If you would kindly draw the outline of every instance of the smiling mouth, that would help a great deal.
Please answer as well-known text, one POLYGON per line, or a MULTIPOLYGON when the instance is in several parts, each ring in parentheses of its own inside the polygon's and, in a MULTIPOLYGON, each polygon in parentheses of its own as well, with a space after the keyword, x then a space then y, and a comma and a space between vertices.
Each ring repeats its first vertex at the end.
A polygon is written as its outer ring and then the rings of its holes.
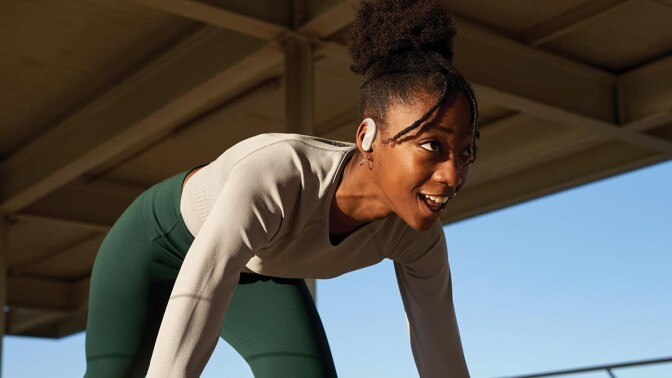
POLYGON ((429 210, 434 213, 440 214, 444 212, 447 202, 454 198, 454 195, 450 196, 434 196, 421 193, 418 196, 422 202, 426 205, 429 210))

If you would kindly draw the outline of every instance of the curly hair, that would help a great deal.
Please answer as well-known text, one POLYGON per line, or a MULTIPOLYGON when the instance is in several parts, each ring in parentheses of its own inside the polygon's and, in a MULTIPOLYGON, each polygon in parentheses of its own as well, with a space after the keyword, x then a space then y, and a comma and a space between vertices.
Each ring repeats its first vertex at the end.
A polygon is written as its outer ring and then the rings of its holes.
POLYGON ((421 125, 445 100, 449 95, 466 96, 471 106, 474 138, 478 137, 477 121, 478 113, 476 100, 471 87, 460 73, 452 66, 453 50, 453 38, 456 33, 453 20, 449 8, 439 0, 365 0, 360 5, 348 36, 347 49, 353 60, 352 71, 363 76, 360 93, 360 114, 363 118, 370 117, 385 125, 387 109, 391 102, 413 104, 419 93, 438 94, 438 99, 434 106, 422 117, 411 125, 387 140, 396 141, 405 134, 421 125))

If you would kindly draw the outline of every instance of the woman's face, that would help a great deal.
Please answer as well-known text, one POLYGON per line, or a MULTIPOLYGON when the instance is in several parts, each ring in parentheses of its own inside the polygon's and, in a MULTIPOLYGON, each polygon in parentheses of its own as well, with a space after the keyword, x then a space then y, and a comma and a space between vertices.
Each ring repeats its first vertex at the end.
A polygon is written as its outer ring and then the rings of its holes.
POLYGON ((422 117, 434 104, 437 96, 422 96, 413 105, 393 104, 388 108, 387 121, 375 139, 370 156, 373 162, 372 173, 379 187, 386 205, 412 228, 418 230, 428 230, 445 211, 446 203, 456 195, 464 185, 469 175, 471 158, 472 130, 471 110, 467 99, 462 96, 450 96, 424 124, 399 138, 397 142, 382 143, 386 140, 422 117))

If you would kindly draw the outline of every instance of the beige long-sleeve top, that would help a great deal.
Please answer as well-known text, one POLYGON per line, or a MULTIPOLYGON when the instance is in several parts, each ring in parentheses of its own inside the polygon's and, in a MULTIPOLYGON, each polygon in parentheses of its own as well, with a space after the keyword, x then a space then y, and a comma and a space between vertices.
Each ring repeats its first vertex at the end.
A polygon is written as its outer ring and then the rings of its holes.
POLYGON ((162 322, 147 377, 196 377, 200 375, 217 342, 222 322, 241 271, 279 277, 330 278, 377 263, 386 258, 393 259, 399 288, 409 322, 411 345, 417 368, 422 378, 468 377, 453 305, 450 273, 444 234, 440 223, 427 232, 416 232, 394 215, 359 228, 335 246, 329 239, 329 211, 337 184, 348 160, 355 151, 355 145, 312 137, 290 134, 264 134, 238 143, 189 179, 182 192, 181 209, 187 227, 195 237, 179 273, 162 322))

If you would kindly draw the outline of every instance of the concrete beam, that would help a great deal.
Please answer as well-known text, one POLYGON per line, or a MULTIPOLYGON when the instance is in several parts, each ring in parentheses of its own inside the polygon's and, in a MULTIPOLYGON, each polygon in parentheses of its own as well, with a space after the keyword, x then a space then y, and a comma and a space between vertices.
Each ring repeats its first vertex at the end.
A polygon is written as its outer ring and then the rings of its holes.
POLYGON ((92 236, 88 236, 69 245, 63 248, 55 249, 28 261, 26 261, 20 264, 15 264, 9 272, 9 275, 13 277, 19 277, 30 273, 31 270, 41 265, 43 266, 50 263, 51 259, 57 259, 63 255, 73 252, 78 252, 78 250, 91 250, 101 244, 103 236, 99 234, 92 236))
MULTIPOLYGON (((616 77, 577 63, 539 52, 523 45, 480 29, 468 23, 457 29, 470 41, 461 40, 455 47, 463 49, 457 52, 456 64, 472 83, 478 98, 546 120, 584 128, 601 133, 606 138, 614 138, 645 147, 653 151, 672 151, 672 143, 657 138, 620 128, 615 124, 616 103, 615 99, 616 77), (487 59, 494 56, 498 59, 487 59)), ((317 46, 316 54, 345 62, 351 61, 344 46, 333 41, 317 46)))
POLYGON ((350 109, 331 118, 316 126, 317 135, 323 137, 327 137, 331 134, 336 133, 347 127, 352 131, 354 136, 354 126, 358 123, 357 116, 358 112, 354 109, 350 109))
POLYGON ((478 186, 534 167, 543 164, 569 156, 604 141, 599 134, 578 128, 569 127, 530 116, 522 112, 481 126, 480 155, 469 179, 469 186, 478 186), (518 147, 510 148, 514 142, 518 141, 518 147))
POLYGON ((672 123, 672 109, 668 110, 662 110, 647 116, 641 118, 631 122, 629 122, 621 126, 623 129, 636 132, 640 132, 652 129, 667 124, 672 123))
POLYGON ((471 82, 503 92, 530 99, 580 115, 611 123, 615 121, 617 104, 615 100, 616 76, 583 64, 532 48, 490 31, 463 19, 456 19, 458 34, 455 40, 455 65, 471 82))
POLYGON ((142 143, 159 138, 181 124, 233 97, 259 80, 263 73, 281 64, 283 55, 278 45, 272 42, 260 48, 256 41, 221 33, 216 28, 206 27, 160 57, 96 100, 8 159, 0 168, 2 191, 0 210, 11 213, 18 211, 97 166, 142 143))
POLYGON ((623 74, 618 78, 621 123, 629 130, 645 130, 669 122, 669 115, 672 110, 672 54, 623 74))
POLYGON ((531 46, 536 47, 562 36, 594 20, 604 16, 616 10, 637 0, 593 0, 582 4, 571 10, 541 24, 527 30, 522 33, 521 39, 531 46))
MULTIPOLYGON (((568 110, 577 113, 577 107, 583 107, 584 115, 612 123, 616 122, 615 115, 620 114, 618 123, 631 123, 625 130, 641 131, 658 126, 668 120, 667 109, 652 111, 641 107, 652 107, 670 97, 657 95, 656 89, 672 88, 668 74, 661 81, 659 75, 646 75, 652 71, 652 66, 637 70, 618 78, 605 72, 525 46, 514 41, 487 31, 465 20, 458 19, 457 62, 468 60, 469 53, 459 52, 461 44, 468 50, 477 50, 471 56, 481 61, 463 62, 463 72, 478 81, 478 76, 485 76, 497 72, 499 77, 488 81, 491 88, 520 88, 521 92, 541 83, 547 87, 540 91, 546 96, 556 95, 563 99, 574 99, 568 110), (501 51, 490 51, 490 56, 497 56, 500 67, 493 69, 484 65, 482 46, 474 46, 474 40, 481 44, 487 44, 500 47, 501 51), (569 71, 575 75, 564 75, 560 72, 549 74, 548 69, 569 71), (627 101, 621 107, 612 100, 618 97, 627 101), (501 65, 522 72, 504 72, 501 65), (516 62, 516 55, 526 57, 528 61, 516 62), (527 63, 534 61, 551 67, 543 68, 539 63, 530 67, 527 63), (506 84, 500 85, 495 82, 510 79, 506 84), (503 50, 510 59, 501 59, 503 50), (634 82, 633 77, 649 76, 634 82), (645 96, 640 96, 642 90, 650 90, 645 96), (458 43, 466 37, 471 42, 458 43), (580 99, 575 96, 582 94, 586 97, 580 99), (558 84, 566 89, 558 91, 558 84), (613 95, 617 85, 619 94, 613 95), (549 78, 558 78, 550 83, 549 78), (481 73, 475 73, 479 66, 481 73)), ((135 0, 145 4, 172 13, 233 30, 267 39, 274 39, 289 31, 290 23, 285 23, 286 27, 270 22, 267 15, 240 12, 208 5, 194 1, 183 1, 135 0), (189 11, 190 7, 203 9, 199 11, 189 11), (238 18, 246 22, 237 22, 238 18)), ((639 0, 598 0, 583 4, 549 21, 522 33, 522 39, 532 46, 537 46, 565 34, 589 22, 639 0)), ((294 9, 294 18, 310 18, 296 30, 329 50, 331 42, 320 40, 340 30, 353 21, 355 14, 356 1, 346 0, 325 5, 309 1, 301 2, 301 10, 294 9)), ((348 63, 349 57, 341 56, 348 63)))
MULTIPOLYGON (((615 76, 572 61, 539 51, 484 30, 465 21, 458 23, 458 35, 455 43, 456 57, 455 64, 471 82, 526 98, 533 98, 540 102, 553 105, 575 113, 609 122, 614 120, 615 108, 614 93, 616 82, 615 76)), ((344 45, 336 42, 324 42, 319 44, 315 51, 317 55, 339 60, 347 64, 352 63, 344 45)))
POLYGON ((67 284, 57 281, 30 279, 12 280, 15 289, 22 291, 12 296, 17 300, 12 304, 9 314, 7 330, 9 334, 34 334, 33 330, 46 326, 62 322, 77 315, 85 312, 88 306, 88 293, 90 282, 88 277, 75 283, 67 284), (59 301, 43 302, 35 301, 35 295, 25 292, 36 289, 48 291, 41 294, 56 293, 59 301))
POLYGON ((287 6, 286 2, 273 0, 251 2, 254 6, 241 7, 241 2, 227 2, 216 6, 193 0, 134 0, 134 1, 157 10, 195 20, 211 25, 267 40, 274 40, 289 30, 291 23, 291 15, 286 11, 287 6), (227 9, 226 6, 231 7, 235 6, 239 9, 227 9))
POLYGON ((24 333, 29 333, 32 329, 59 322, 72 316, 73 312, 65 311, 43 310, 35 312, 36 311, 23 311, 17 308, 18 309, 12 309, 8 314, 8 322, 7 333, 11 335, 20 335, 24 333))
POLYGON ((491 102, 513 109, 550 121, 584 128, 599 133, 603 138, 620 140, 630 144, 646 148, 651 151, 668 153, 672 152, 672 142, 622 128, 615 124, 598 120, 538 101, 532 98, 528 98, 505 92, 480 84, 473 84, 474 88, 478 98, 486 99, 491 102))
POLYGON ((62 311, 68 312, 78 310, 80 306, 82 298, 78 296, 77 284, 56 280, 52 280, 39 278, 17 277, 8 277, 7 282, 8 293, 7 294, 7 305, 11 307, 15 306, 37 310, 62 311))
POLYGON ((65 227, 79 229, 83 231, 98 232, 103 234, 108 232, 110 227, 109 225, 101 224, 92 222, 80 221, 64 218, 60 218, 30 213, 17 213, 9 216, 9 219, 18 222, 22 222, 50 224, 65 227))
POLYGON ((36 214, 43 218, 51 218, 73 222, 73 227, 83 228, 88 227, 95 230, 109 229, 122 213, 146 188, 113 182, 100 179, 90 183, 85 183, 80 181, 66 185, 32 204, 21 213, 36 214), (74 202, 78 206, 71 206, 74 202))
MULTIPOLYGON (((340 2, 324 11, 320 12, 314 12, 308 17, 312 16, 309 20, 298 28, 299 33, 318 38, 325 38, 337 32, 350 24, 354 20, 355 14, 355 7, 358 1, 350 0, 340 1, 340 2)), ((317 3, 315 0, 313 3, 317 3)))
MULTIPOLYGON (((672 108, 672 57, 666 57, 621 75, 617 76, 574 61, 537 50, 486 30, 465 20, 457 19, 457 26, 459 33, 456 39, 456 65, 470 81, 483 88, 487 88, 487 99, 508 107, 540 117, 569 124, 583 124, 588 127, 602 129, 609 135, 629 140, 654 150, 666 151, 670 148, 664 141, 642 137, 628 132, 646 130, 665 123, 672 108), (626 134, 609 130, 628 123, 626 134), (516 101, 513 97, 531 100, 524 103, 516 101), (551 111, 550 107, 560 112, 551 111)), ((609 1, 597 1, 596 5, 607 6, 609 1)), ((611 5, 617 8, 631 1, 611 5)))
POLYGON ((618 141, 609 141, 572 154, 560 159, 553 160, 529 169, 486 182, 475 184, 468 182, 464 190, 449 206, 446 216, 441 220, 445 223, 450 223, 540 197, 652 164, 672 158, 671 153, 656 153, 618 141))
POLYGON ((354 18, 357 1, 349 0, 339 2, 334 5, 327 4, 328 9, 323 9, 325 2, 307 1, 298 1, 284 2, 274 0, 249 3, 254 5, 244 6, 240 3, 226 3, 218 5, 212 5, 193 0, 134 0, 134 1, 161 11, 202 22, 211 25, 270 41, 275 40, 286 34, 300 34, 310 39, 319 39, 327 37, 347 26, 354 18), (292 6, 288 7, 289 2, 292 6))

